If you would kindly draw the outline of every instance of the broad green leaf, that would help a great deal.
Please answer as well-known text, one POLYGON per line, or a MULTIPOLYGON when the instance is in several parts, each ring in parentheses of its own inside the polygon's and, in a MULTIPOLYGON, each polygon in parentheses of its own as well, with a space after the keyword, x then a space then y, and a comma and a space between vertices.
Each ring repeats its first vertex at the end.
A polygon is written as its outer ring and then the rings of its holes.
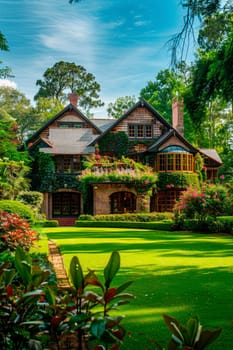
POLYGON ((32 260, 29 254, 25 252, 22 248, 18 246, 15 253, 15 265, 17 270, 21 277, 23 281, 24 286, 27 288, 32 279, 32 273, 31 275, 32 265, 32 260))
POLYGON ((17 274, 18 273, 14 270, 16 269, 8 269, 4 270, 0 276, 0 284, 4 284, 4 286, 7 286, 11 284, 12 282, 12 281, 17 274))
POLYGON ((106 266, 104 270, 105 283, 105 287, 108 289, 114 277, 118 271, 120 267, 120 256, 118 252, 117 251, 113 251, 107 265, 106 266))
POLYGON ((80 263, 78 257, 74 256, 73 257, 70 264, 70 275, 72 283, 74 286, 76 290, 83 289, 84 287, 84 278, 82 268, 80 263))
POLYGON ((95 320, 91 325, 90 330, 91 334, 95 336, 98 339, 102 338, 101 337, 104 333, 106 328, 105 325, 105 321, 102 319, 98 320, 95 320))
POLYGON ((121 293, 121 292, 127 288, 129 288, 127 287, 133 283, 133 281, 129 281, 123 284, 117 288, 117 294, 121 293))
POLYGON ((47 286, 45 290, 45 295, 47 300, 49 304, 50 305, 54 305, 55 307, 56 303, 56 296, 54 292, 51 288, 47 286))
MULTIPOLYGON (((187 329, 191 343, 190 345, 194 345, 196 339, 197 334, 199 327, 200 324, 198 318, 196 317, 192 318, 190 318, 187 323, 187 329)), ((188 345, 187 343, 186 345, 188 345)))

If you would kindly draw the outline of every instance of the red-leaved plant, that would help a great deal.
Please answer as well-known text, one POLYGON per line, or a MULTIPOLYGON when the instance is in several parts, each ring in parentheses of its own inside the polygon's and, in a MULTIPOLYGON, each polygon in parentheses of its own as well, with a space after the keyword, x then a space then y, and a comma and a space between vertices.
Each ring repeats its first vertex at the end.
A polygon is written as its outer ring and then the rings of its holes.
POLYGON ((18 245, 24 249, 24 250, 28 251, 33 244, 35 240, 38 240, 38 236, 37 232, 31 229, 29 223, 16 214, 9 213, 2 211, 0 214, 0 253, 8 249, 14 252, 18 245))

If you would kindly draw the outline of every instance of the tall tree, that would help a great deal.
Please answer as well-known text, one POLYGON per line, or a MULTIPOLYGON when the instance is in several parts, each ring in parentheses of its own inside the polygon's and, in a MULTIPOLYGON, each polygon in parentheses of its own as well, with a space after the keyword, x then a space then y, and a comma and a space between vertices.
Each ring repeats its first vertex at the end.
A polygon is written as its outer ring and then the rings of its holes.
POLYGON ((196 28, 198 22, 200 30, 205 23, 207 18, 213 17, 220 12, 232 12, 232 5, 231 0, 224 1, 220 0, 182 0, 181 3, 182 7, 186 10, 184 17, 184 23, 182 28, 180 32, 172 37, 167 43, 172 51, 171 60, 172 66, 176 66, 179 61, 185 59, 188 52, 199 39, 199 35, 202 33, 199 31, 196 39, 196 28))
POLYGON ((55 116, 57 114, 64 108, 64 104, 58 100, 53 98, 45 98, 41 97, 37 99, 35 107, 33 108, 34 122, 32 126, 31 124, 31 131, 35 131, 37 130, 51 118, 55 116))
POLYGON ((18 127, 16 121, 4 110, 0 109, 0 199, 14 199, 19 192, 28 188, 29 184, 28 179, 26 179, 26 175, 29 169, 27 165, 25 165, 29 163, 28 156, 27 152, 20 152, 16 149, 19 143, 17 136, 18 127))
MULTIPOLYGON (((0 79, 5 79, 14 76, 11 74, 11 70, 7 65, 6 67, 0 68, 0 79)), ((4 35, 0 32, 0 50, 4 51, 8 51, 9 49, 7 41, 4 35)), ((2 61, 0 61, 0 66, 2 63, 2 61)))
POLYGON ((17 136, 18 130, 18 126, 16 122, 5 110, 1 109, 0 110, 0 158, 3 158, 7 157, 14 160, 21 160, 22 158, 22 154, 17 151, 17 146, 19 143, 17 136))
POLYGON ((39 92, 34 96, 35 100, 41 97, 53 98, 57 99, 62 102, 66 102, 69 93, 77 93, 79 97, 79 106, 83 108, 85 111, 89 111, 93 107, 103 106, 103 102, 99 99, 100 85, 97 83, 93 74, 87 72, 83 66, 68 62, 61 61, 56 63, 55 63, 53 67, 47 69, 43 75, 43 80, 37 80, 36 85, 40 86, 39 87, 39 92))
POLYGON ((185 90, 185 82, 184 75, 173 70, 166 69, 160 71, 155 78, 155 81, 149 81, 146 87, 142 89, 140 93, 140 97, 141 97, 148 101, 157 111, 161 113, 164 118, 171 122, 172 98, 176 96, 177 93, 182 96, 185 90))
POLYGON ((109 103, 107 109, 108 116, 112 117, 116 119, 120 118, 126 111, 136 103, 136 97, 134 96, 124 96, 116 99, 116 101, 114 102, 109 103))
POLYGON ((24 94, 15 89, 11 87, 0 87, 0 108, 5 111, 13 118, 14 118, 18 125, 18 136, 21 142, 30 132, 31 128, 35 121, 35 116, 33 113, 33 109, 30 103, 30 100, 26 98, 24 94))
MULTIPOLYGON (((146 87, 141 90, 140 96, 149 102, 170 124, 172 121, 172 99, 177 95, 185 97, 187 87, 190 82, 190 67, 185 64, 185 62, 181 62, 179 65, 177 70, 168 70, 170 69, 161 70, 157 75, 154 81, 149 81, 146 87)), ((189 114, 185 107, 184 112, 185 136, 191 143, 196 143, 195 129, 189 114)))

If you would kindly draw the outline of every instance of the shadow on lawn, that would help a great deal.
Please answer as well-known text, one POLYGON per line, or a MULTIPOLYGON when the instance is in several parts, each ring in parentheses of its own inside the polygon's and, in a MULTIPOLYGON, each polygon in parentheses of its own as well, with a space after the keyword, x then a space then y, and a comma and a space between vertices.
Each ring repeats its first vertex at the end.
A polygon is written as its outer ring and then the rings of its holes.
MULTIPOLYGON (((133 283, 127 291, 135 295, 136 299, 131 301, 129 305, 125 306, 124 312, 126 316, 125 325, 131 336, 127 338, 121 349, 134 350, 135 346, 140 349, 149 349, 152 345, 147 338, 155 339, 166 347, 170 335, 162 319, 162 314, 167 313, 185 323, 189 317, 198 315, 204 327, 212 329, 222 327, 223 331, 216 343, 210 346, 212 350, 226 349, 224 350, 232 350, 232 324, 233 314, 232 309, 233 291, 232 274, 233 270, 229 260, 233 252, 233 244, 232 237, 225 236, 193 234, 144 230, 109 230, 105 232, 101 229, 97 230, 84 229, 80 231, 67 229, 63 232, 48 232, 48 237, 55 240, 60 245, 61 251, 68 255, 90 254, 90 261, 99 254, 107 254, 117 249, 124 259, 116 280, 116 285, 119 279, 122 283, 133 279, 133 283), (131 253, 135 260, 131 266, 124 264, 125 260, 131 259, 131 253), (214 263, 211 267, 205 266, 210 260, 214 263), (143 260, 143 255, 148 257, 147 261, 143 260), (228 259, 225 267, 224 258, 228 259)), ((101 276, 102 271, 97 270, 97 275, 101 276)), ((83 270, 87 272, 88 265, 83 270)))
MULTIPOLYGON (((129 292, 133 293, 136 297, 127 308, 126 312, 126 328, 131 327, 132 339, 127 341, 140 344, 145 336, 155 339, 164 345, 168 343, 169 334, 167 331, 162 319, 162 314, 166 313, 178 319, 182 322, 186 322, 189 317, 198 315, 204 328, 214 329, 219 327, 223 328, 222 334, 216 344, 211 346, 211 349, 231 349, 233 332, 232 327, 232 307, 233 293, 232 284, 228 282, 232 280, 232 273, 229 269, 220 267, 212 269, 195 269, 191 266, 178 266, 173 269, 154 267, 150 266, 150 272, 147 265, 139 268, 135 268, 132 274, 127 270, 127 277, 134 280, 129 292)), ((134 349, 127 342, 122 349, 134 349)), ((126 276, 123 268, 121 270, 122 275, 126 276)))
POLYGON ((223 257, 232 256, 233 252, 233 242, 232 237, 225 236, 223 237, 214 235, 190 234, 172 233, 157 231, 139 231, 119 230, 107 232, 95 232, 86 230, 85 232, 74 232, 70 231, 57 233, 49 232, 48 235, 49 239, 55 239, 60 247, 61 251, 68 254, 87 253, 93 254, 110 252, 114 250, 122 251, 127 250, 154 250, 165 256, 173 256, 182 257, 187 256, 192 257, 203 256, 203 254, 207 257, 223 257))

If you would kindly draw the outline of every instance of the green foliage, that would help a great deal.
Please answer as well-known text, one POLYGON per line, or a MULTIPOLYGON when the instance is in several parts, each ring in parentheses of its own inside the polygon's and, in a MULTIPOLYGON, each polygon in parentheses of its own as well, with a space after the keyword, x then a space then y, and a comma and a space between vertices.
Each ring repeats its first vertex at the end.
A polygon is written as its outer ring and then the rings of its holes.
POLYGON ((219 224, 216 220, 216 217, 225 213, 228 202, 228 192, 226 187, 222 185, 207 184, 198 189, 189 187, 182 195, 176 205, 174 210, 175 214, 175 223, 179 228, 179 224, 182 228, 185 219, 197 219, 197 228, 203 227, 203 230, 208 231, 208 228, 219 232, 217 228, 219 224))
POLYGON ((0 159, 0 198, 14 200, 21 191, 29 188, 29 181, 26 177, 29 171, 29 167, 22 161, 11 160, 8 158, 0 159))
POLYGON ((11 87, 0 87, 0 108, 8 113, 16 122, 18 126, 18 131, 17 135, 21 142, 27 136, 31 129, 31 127, 35 121, 35 117, 33 113, 33 109, 30 103, 30 100, 26 98, 26 96, 18 90, 11 87))
POLYGON ((18 136, 18 126, 15 120, 11 117, 7 111, 0 107, 0 158, 8 157, 6 158, 16 161, 25 160, 27 159, 26 154, 22 152, 18 152, 17 147, 19 143, 18 136))
POLYGON ((59 222, 56 220, 43 220, 45 221, 41 221, 41 226, 44 227, 57 227, 59 226, 59 222))
POLYGON ((100 139, 99 144, 100 153, 103 154, 111 154, 117 157, 118 158, 120 158, 127 155, 129 150, 129 141, 128 137, 126 133, 122 131, 115 133, 109 133, 100 139))
POLYGON ((157 179, 157 174, 154 173, 151 168, 147 166, 128 158, 123 157, 118 160, 112 160, 106 157, 97 164, 94 157, 88 159, 84 164, 87 168, 83 172, 79 179, 84 186, 89 183, 106 182, 122 182, 129 186, 135 186, 138 193, 144 193, 150 191, 153 186, 154 186, 157 179))
POLYGON ((157 188, 161 190, 165 190, 172 187, 182 189, 184 189, 190 186, 197 187, 198 189, 199 185, 199 181, 198 176, 196 173, 180 173, 172 172, 168 173, 164 172, 162 172, 158 174, 157 188))
POLYGON ((0 32, 0 50, 8 51, 9 50, 7 42, 7 40, 3 34, 4 33, 0 32))
POLYGON ((80 220, 76 221, 76 226, 79 227, 90 227, 97 228, 95 227, 110 228, 122 228, 141 229, 156 230, 169 231, 173 229, 172 220, 156 221, 141 222, 121 221, 78 221, 80 220))
POLYGON ((0 210, 2 210, 6 212, 19 215, 21 218, 26 220, 30 222, 33 222, 34 220, 33 213, 30 207, 18 201, 14 200, 0 200, 0 210))
POLYGON ((109 117, 114 117, 112 118, 118 119, 124 115, 136 102, 136 100, 135 96, 123 96, 125 97, 121 97, 117 98, 115 102, 110 102, 107 108, 107 112, 109 117))
POLYGON ((89 215, 80 215, 79 220, 80 221, 112 221, 114 222, 119 221, 140 222, 148 222, 171 219, 171 218, 173 214, 169 212, 163 212, 161 213, 154 212, 150 213, 137 213, 117 214, 96 215, 95 216, 89 215))
MULTIPOLYGON (((10 68, 6 66, 7 67, 0 68, 0 79, 5 79, 13 77, 12 73, 11 75, 11 70, 10 68)), ((10 50, 9 49, 6 37, 4 36, 2 32, 0 32, 0 50, 6 51, 10 50)), ((1 64, 2 64, 1 60, 0 63, 1 64)))
POLYGON ((217 218, 217 221, 220 222, 223 227, 223 231, 221 232, 225 232, 228 233, 233 234, 233 216, 228 216, 230 217, 224 216, 222 216, 217 218))
POLYGON ((49 68, 44 72, 43 76, 43 80, 37 80, 36 85, 39 86, 39 91, 34 97, 36 101, 39 98, 53 98, 59 100, 63 103, 67 98, 67 89, 69 93, 77 93, 79 100, 79 105, 87 111, 92 107, 102 106, 103 104, 99 98, 100 85, 97 83, 93 74, 87 72, 85 68, 81 65, 77 65, 73 62, 67 62, 61 61, 56 63, 55 63, 53 67, 49 68))
POLYGON ((43 309, 38 302, 44 295, 42 288, 50 273, 49 270, 42 270, 39 265, 33 262, 30 256, 21 247, 17 247, 14 260, 11 266, 9 262, 4 264, 3 268, 0 269, 0 331, 1 335, 0 340, 0 348, 5 349, 13 350, 17 345, 17 349, 24 350, 32 348, 35 349, 42 349, 42 340, 39 336, 41 329, 45 329, 45 324, 43 321, 43 309))
POLYGON ((105 286, 107 289, 109 288, 112 281, 118 271, 120 267, 120 256, 118 252, 116 251, 112 253, 107 265, 105 266, 104 271, 105 282, 105 286))
MULTIPOLYGON (((145 99, 149 103, 169 122, 171 122, 172 99, 176 96, 177 92, 182 96, 184 92, 185 88, 185 75, 180 71, 175 72, 174 70, 165 69, 160 71, 155 78, 155 81, 149 81, 146 87, 142 89, 140 93, 140 97, 145 99)), ((183 63, 182 69, 187 69, 183 63)))
POLYGON ((170 342, 168 346, 168 350, 183 349, 198 350, 202 350, 206 348, 210 344, 214 342, 219 336, 221 332, 221 329, 217 329, 212 331, 210 330, 204 330, 197 317, 190 318, 185 325, 179 323, 176 319, 172 317, 167 315, 163 315, 164 320, 167 327, 168 327, 172 334, 170 342))
POLYGON ((64 108, 64 104, 60 101, 54 98, 47 98, 41 97, 36 100, 36 105, 33 109, 33 113, 35 117, 35 120, 33 124, 31 129, 32 131, 36 131, 52 118, 60 112, 64 108))
MULTIPOLYGON (((89 201, 90 191, 90 184, 97 183, 109 182, 118 183, 123 183, 129 188, 134 187, 139 195, 140 194, 145 196, 150 194, 152 189, 155 185, 157 178, 157 174, 154 173, 151 168, 147 166, 128 158, 123 157, 119 160, 115 160, 107 157, 103 157, 98 163, 93 156, 86 159, 84 163, 85 170, 83 170, 81 176, 78 177, 78 179, 82 185, 82 190, 84 201, 84 205, 88 203, 91 199, 89 201)), ((89 213, 88 208, 84 208, 84 213, 89 213)))
POLYGON ((69 272, 70 277, 73 287, 71 296, 74 306, 75 312, 67 316, 66 321, 60 320, 63 325, 68 321, 69 330, 77 333, 79 344, 85 339, 90 343, 94 344, 95 348, 108 349, 113 349, 118 348, 117 344, 122 344, 126 332, 120 323, 124 317, 118 316, 112 317, 109 312, 129 302, 127 300, 134 297, 130 294, 122 292, 132 283, 131 280, 117 287, 111 287, 113 280, 120 268, 120 256, 118 252, 113 251, 108 262, 104 269, 104 286, 93 271, 91 269, 85 276, 78 257, 74 256, 71 261, 69 272), (91 287, 99 287, 99 292, 92 291, 91 287), (93 310, 96 306, 99 310, 96 316, 93 310))
POLYGON ((38 208, 38 210, 41 206, 43 201, 43 194, 39 192, 33 191, 29 191, 31 192, 24 192, 20 193, 17 197, 17 200, 22 202, 27 205, 28 205, 33 208, 38 208))
POLYGON ((33 244, 35 240, 38 240, 37 232, 31 229, 29 223, 16 214, 8 214, 10 213, 0 211, 0 252, 4 251, 8 249, 11 251, 15 251, 18 246, 26 250, 29 250, 33 244))
POLYGON ((42 192, 52 192, 58 189, 63 188, 75 189, 76 190, 81 191, 81 183, 77 179, 77 175, 73 174, 59 174, 55 172, 55 164, 53 156, 49 154, 41 152, 37 152, 37 150, 35 150, 33 155, 34 159, 34 167, 35 167, 32 171, 32 188, 37 191, 42 192), (36 164, 39 166, 37 170, 36 164))

